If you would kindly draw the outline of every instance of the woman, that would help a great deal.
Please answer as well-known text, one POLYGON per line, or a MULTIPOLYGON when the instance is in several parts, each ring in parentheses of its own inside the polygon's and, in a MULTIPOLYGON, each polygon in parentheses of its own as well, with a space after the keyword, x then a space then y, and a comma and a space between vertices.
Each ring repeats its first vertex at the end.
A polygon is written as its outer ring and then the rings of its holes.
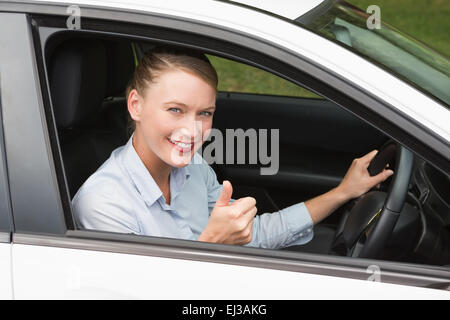
POLYGON ((80 188, 72 201, 76 223, 80 228, 163 237, 170 237, 220 243, 276 248, 306 243, 313 238, 313 227, 341 205, 353 198, 361 195, 390 176, 394 172, 386 170, 374 177, 369 176, 367 168, 376 151, 354 161, 339 186, 316 198, 293 205, 277 212, 255 216, 257 211, 255 199, 250 197, 232 200, 232 184, 227 180, 220 186, 214 172, 196 151, 201 147, 212 125, 218 82, 216 72, 204 54, 165 48, 156 48, 145 55, 137 67, 127 89, 127 103, 134 131, 127 144, 113 151, 110 157, 80 188))

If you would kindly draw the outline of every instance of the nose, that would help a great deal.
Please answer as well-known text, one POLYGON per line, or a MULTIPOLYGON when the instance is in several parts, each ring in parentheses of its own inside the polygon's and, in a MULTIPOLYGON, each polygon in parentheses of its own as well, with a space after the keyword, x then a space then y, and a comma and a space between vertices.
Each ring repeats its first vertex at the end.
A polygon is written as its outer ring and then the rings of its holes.
POLYGON ((193 119, 186 119, 179 128, 176 129, 172 134, 172 139, 176 141, 189 142, 197 142, 201 140, 202 136, 202 130, 203 122, 193 119))

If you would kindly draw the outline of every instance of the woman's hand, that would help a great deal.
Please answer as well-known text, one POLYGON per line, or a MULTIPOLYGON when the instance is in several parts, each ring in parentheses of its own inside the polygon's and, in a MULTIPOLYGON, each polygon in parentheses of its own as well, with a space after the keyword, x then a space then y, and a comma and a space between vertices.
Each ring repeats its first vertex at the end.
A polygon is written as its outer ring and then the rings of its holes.
POLYGON ((314 223, 316 224, 323 220, 332 212, 351 199, 358 197, 365 193, 376 185, 382 182, 392 175, 394 171, 385 169, 382 172, 375 176, 370 176, 370 175, 367 169, 371 161, 377 153, 377 149, 360 158, 354 159, 346 174, 338 187, 334 188, 328 192, 305 202, 307 208, 314 223))
POLYGON ((203 232, 197 240, 202 241, 229 244, 243 245, 249 243, 252 239, 252 231, 253 221, 257 211, 255 199, 251 197, 241 198, 229 204, 232 194, 232 187, 230 181, 224 181, 222 191, 211 213, 208 224, 203 232))
POLYGON ((358 197, 370 190, 373 187, 384 181, 393 174, 393 170, 385 169, 380 173, 375 176, 371 176, 367 170, 370 163, 377 153, 377 149, 372 151, 361 158, 354 159, 351 165, 343 179, 337 188, 338 191, 348 200, 358 197))

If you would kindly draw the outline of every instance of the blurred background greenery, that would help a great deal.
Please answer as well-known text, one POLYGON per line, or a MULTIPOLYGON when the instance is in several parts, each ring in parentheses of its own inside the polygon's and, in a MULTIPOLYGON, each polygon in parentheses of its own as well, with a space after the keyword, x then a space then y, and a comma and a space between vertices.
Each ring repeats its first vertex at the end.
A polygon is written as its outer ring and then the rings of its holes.
POLYGON ((379 5, 381 13, 381 20, 393 26, 439 52, 448 58, 450 55, 450 0, 348 0, 346 1, 362 9, 366 9, 369 5, 379 5))
MULTIPOLYGON (((366 11, 367 7, 371 5, 379 5, 381 13, 381 20, 415 38, 448 58, 450 54, 450 0, 346 0, 350 3, 366 11)), ((219 76, 219 90, 222 91, 280 95, 320 98, 313 93, 267 72, 249 66, 213 56, 207 56, 216 69, 219 76)))

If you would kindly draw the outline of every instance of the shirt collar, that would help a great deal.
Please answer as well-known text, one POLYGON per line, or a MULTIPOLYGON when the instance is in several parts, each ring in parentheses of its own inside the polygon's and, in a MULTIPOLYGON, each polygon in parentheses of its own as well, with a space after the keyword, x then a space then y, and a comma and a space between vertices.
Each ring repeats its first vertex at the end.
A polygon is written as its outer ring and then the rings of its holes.
MULTIPOLYGON (((123 157, 123 164, 125 169, 141 195, 149 207, 162 196, 162 192, 140 158, 132 144, 133 133, 122 151, 123 157)), ((174 198, 181 192, 185 182, 190 177, 188 166, 179 168, 173 167, 170 174, 171 203, 174 198)))

